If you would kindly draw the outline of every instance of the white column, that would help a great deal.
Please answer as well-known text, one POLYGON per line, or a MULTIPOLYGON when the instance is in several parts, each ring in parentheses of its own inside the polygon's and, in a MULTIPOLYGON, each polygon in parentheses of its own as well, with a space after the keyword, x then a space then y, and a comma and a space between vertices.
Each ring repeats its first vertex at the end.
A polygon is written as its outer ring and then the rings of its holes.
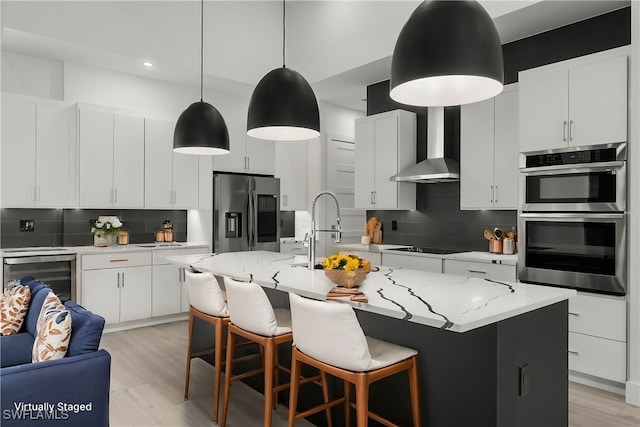
POLYGON ((640 255, 640 123, 640 1, 635 0, 631 2, 631 43, 629 101, 630 109, 629 113, 630 123, 628 148, 630 177, 628 190, 629 232, 629 271, 628 294, 629 311, 628 328, 628 377, 626 385, 626 401, 631 404, 640 405, 640 265, 639 261, 640 255))

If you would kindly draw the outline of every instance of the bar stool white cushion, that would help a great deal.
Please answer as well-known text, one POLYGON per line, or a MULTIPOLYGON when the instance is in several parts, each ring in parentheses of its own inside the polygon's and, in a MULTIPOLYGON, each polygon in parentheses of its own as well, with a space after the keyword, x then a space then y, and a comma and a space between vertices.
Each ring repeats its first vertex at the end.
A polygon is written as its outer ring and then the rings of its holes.
POLYGON ((294 343, 300 351, 313 358, 333 366, 348 370, 361 372, 373 370, 388 366, 411 357, 417 354, 415 350, 369 337, 365 336, 352 307, 344 303, 313 300, 289 293, 294 343))
POLYGON ((224 295, 214 275, 210 273, 196 273, 185 269, 186 282, 187 286, 190 305, 196 309, 204 313, 219 317, 228 317, 229 315, 224 295))
POLYGON ((231 320, 235 325, 250 332, 264 336, 276 336, 291 332, 291 315, 289 309, 281 308, 274 309, 265 292, 260 285, 250 282, 239 281, 225 276, 224 281, 227 294, 228 307, 231 320))

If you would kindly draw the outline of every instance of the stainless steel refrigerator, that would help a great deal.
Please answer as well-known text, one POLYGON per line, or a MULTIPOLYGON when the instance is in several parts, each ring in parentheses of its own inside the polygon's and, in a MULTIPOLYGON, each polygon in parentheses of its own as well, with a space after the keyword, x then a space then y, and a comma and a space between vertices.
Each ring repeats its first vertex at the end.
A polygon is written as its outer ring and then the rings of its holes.
POLYGON ((214 173, 213 178, 213 252, 229 252, 259 250, 265 250, 279 252, 280 248, 280 213, 279 209, 280 189, 280 178, 238 174, 214 173))

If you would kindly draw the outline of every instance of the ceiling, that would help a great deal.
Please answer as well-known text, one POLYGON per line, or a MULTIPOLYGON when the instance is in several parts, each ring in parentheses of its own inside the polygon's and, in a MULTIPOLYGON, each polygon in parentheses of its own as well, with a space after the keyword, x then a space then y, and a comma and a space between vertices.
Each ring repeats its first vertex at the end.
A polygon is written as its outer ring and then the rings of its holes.
MULTIPOLYGON (((2 28, 2 50, 26 55, 71 62, 178 83, 200 85, 200 2, 192 0, 84 1, 2 1, 0 5, 2 28), (148 60, 155 65, 149 69, 141 64, 148 60)), ((318 99, 364 112, 366 85, 389 78, 391 56, 398 33, 420 1, 334 0, 289 0, 286 4, 286 65, 302 73, 312 85, 318 99)), ((204 0, 204 67, 205 87, 248 97, 256 83, 271 69, 282 66, 282 2, 267 0, 246 1, 240 0, 226 1, 204 0)), ((480 0, 493 18, 503 43, 512 41, 627 6, 630 0, 543 0, 480 0)))

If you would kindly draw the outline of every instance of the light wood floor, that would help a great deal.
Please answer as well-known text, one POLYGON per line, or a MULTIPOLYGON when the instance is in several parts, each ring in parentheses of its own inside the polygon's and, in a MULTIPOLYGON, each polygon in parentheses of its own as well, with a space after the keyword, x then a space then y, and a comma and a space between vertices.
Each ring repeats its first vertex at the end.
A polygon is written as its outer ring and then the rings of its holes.
MULTIPOLYGON (((111 427, 130 426, 212 426, 213 367, 197 358, 192 361, 190 396, 189 401, 184 401, 183 396, 187 338, 187 321, 173 323, 104 334, 100 345, 112 354, 110 422, 111 427)), ((570 382, 569 397, 569 427, 611 427, 640 426, 640 408, 625 403, 622 396, 570 382)), ((233 383, 227 427, 250 427, 262 425, 263 409, 263 399, 261 395, 242 383, 233 383)), ((286 426, 287 414, 285 406, 279 405, 273 416, 273 426, 286 426)), ((302 420, 296 426, 312 426, 302 420)))

